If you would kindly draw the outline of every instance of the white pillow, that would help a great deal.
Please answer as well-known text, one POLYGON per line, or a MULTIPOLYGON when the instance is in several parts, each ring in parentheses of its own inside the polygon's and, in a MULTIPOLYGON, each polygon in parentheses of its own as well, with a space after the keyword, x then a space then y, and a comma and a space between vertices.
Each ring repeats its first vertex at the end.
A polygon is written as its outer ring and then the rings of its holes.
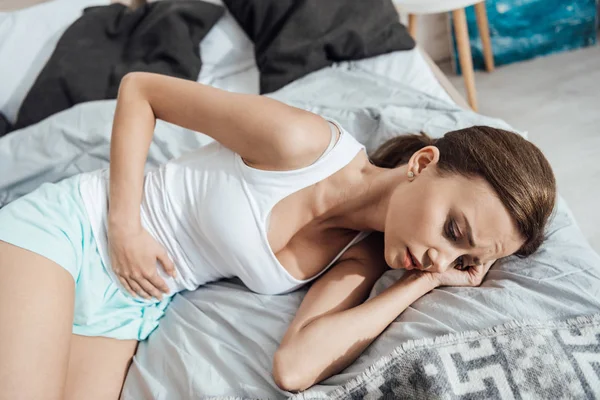
POLYGON ((218 78, 231 75, 256 65, 254 53, 254 45, 228 10, 226 9, 224 14, 221 18, 203 39, 200 46, 200 52, 202 60, 202 66, 199 79, 207 77, 218 78))
POLYGON ((7 12, 0 12, 0 66, 0 110, 11 123, 15 122, 18 111, 25 97, 54 50, 57 43, 64 31, 76 20, 81 16, 84 8, 94 5, 104 5, 109 4, 111 0, 53 0, 17 11, 7 12))
MULTIPOLYGON (((227 9, 222 0, 200 0, 219 5, 225 8, 225 13, 202 40, 200 44, 200 53, 202 61, 202 67, 197 81, 208 84, 222 78, 237 74, 245 70, 256 67, 254 52, 254 45, 227 9)), ((151 0, 151 2, 158 1, 170 1, 168 0, 151 0)))

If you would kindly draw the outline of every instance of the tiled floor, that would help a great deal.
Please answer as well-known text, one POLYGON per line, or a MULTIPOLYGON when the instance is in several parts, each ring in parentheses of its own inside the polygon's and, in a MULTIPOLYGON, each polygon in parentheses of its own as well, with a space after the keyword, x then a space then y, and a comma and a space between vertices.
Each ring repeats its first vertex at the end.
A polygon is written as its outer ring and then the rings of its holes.
MULTIPOLYGON (((476 84, 479 103, 479 112, 486 115, 502 118, 516 128, 528 131, 529 139, 543 151, 553 167, 558 184, 558 189, 569 205, 581 229, 594 249, 600 254, 600 45, 587 48, 538 58, 533 60, 499 67, 492 73, 476 72, 476 84)), ((451 81, 464 96, 463 77, 453 75, 450 63, 444 63, 440 65, 451 81)))

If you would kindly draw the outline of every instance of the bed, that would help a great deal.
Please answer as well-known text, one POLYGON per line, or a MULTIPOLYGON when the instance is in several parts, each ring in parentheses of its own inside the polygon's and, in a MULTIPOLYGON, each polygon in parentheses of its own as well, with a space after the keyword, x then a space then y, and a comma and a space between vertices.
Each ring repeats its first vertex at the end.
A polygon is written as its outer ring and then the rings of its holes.
MULTIPOLYGON (((308 287, 286 295, 268 296, 250 292, 238 278, 211 282, 194 291, 177 294, 159 326, 146 341, 141 342, 125 380, 121 399, 179 399, 202 398, 229 399, 395 398, 468 397, 527 398, 592 398, 600 395, 600 257, 587 243, 561 195, 547 231, 547 238, 538 252, 526 259, 510 257, 497 261, 478 288, 441 287, 423 296, 397 317, 351 366, 302 393, 285 392, 275 385, 271 375, 272 357, 308 287)), ((314 72, 267 96, 337 119, 370 150, 394 134, 424 130, 436 138, 453 129, 476 124, 485 124, 513 130, 526 137, 526 132, 503 121, 472 112, 462 98, 427 55, 418 48, 395 52, 362 60, 342 62, 314 72)), ((46 181, 56 181, 77 173, 107 166, 110 131, 115 103, 114 99, 83 103, 0 139, 0 171, 11 171, 0 178, 0 206, 22 195, 46 181)), ((21 49, 13 63, 0 64, 0 78, 5 89, 0 105, 7 116, 13 115, 62 30, 88 5, 109 3, 101 0, 57 0, 0 16, 0 58, 13 54, 16 47, 21 49), (18 32, 50 11, 58 17, 50 24, 26 35, 18 32)), ((204 62, 197 81, 232 91, 258 93, 258 76, 251 43, 227 11, 200 44, 204 62)), ((147 164, 148 169, 211 141, 209 137, 158 121, 147 164)), ((389 270, 377 281, 369 297, 375 296, 403 275, 401 270, 389 270)))

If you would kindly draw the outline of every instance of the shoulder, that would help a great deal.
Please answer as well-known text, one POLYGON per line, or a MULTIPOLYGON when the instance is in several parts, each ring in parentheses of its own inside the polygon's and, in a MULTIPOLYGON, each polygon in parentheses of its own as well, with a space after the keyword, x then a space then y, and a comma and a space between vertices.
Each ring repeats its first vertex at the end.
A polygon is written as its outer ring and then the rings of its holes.
POLYGON ((340 257, 339 262, 346 260, 353 259, 369 266, 374 270, 382 274, 390 267, 386 264, 384 249, 384 236, 383 232, 373 231, 365 238, 351 247, 340 257))
POLYGON ((278 160, 261 162, 251 162, 244 160, 245 163, 255 168, 270 170, 290 170, 299 169, 310 165, 318 159, 327 148, 331 139, 331 133, 329 122, 321 116, 307 111, 298 113, 294 118, 288 118, 278 146, 278 152, 281 156, 278 160))
POLYGON ((328 123, 319 115, 266 96, 232 92, 189 80, 154 73, 137 71, 128 73, 122 80, 119 87, 119 101, 122 102, 124 97, 135 96, 147 102, 155 118, 207 135, 241 156, 243 161, 260 169, 277 170, 297 169, 308 165, 319 157, 319 150, 324 150, 328 143, 328 123))

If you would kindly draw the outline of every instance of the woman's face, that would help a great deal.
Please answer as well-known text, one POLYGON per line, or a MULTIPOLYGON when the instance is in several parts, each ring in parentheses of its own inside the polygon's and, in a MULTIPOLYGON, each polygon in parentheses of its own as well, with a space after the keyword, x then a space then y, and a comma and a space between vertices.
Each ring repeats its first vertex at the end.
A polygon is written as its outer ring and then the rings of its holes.
POLYGON ((413 269, 413 266, 405 266, 405 259, 408 249, 417 262, 417 269, 423 269, 431 265, 427 271, 441 272, 459 265, 468 266, 495 260, 515 253, 524 242, 520 236, 509 214, 489 184, 482 178, 471 179, 460 176, 441 178, 435 174, 440 150, 433 146, 427 146, 414 154, 406 166, 406 173, 411 170, 415 175, 411 182, 408 179, 393 192, 387 212, 385 226, 385 258, 390 267, 396 269, 402 268, 413 269), (472 242, 468 240, 470 227, 472 242))

